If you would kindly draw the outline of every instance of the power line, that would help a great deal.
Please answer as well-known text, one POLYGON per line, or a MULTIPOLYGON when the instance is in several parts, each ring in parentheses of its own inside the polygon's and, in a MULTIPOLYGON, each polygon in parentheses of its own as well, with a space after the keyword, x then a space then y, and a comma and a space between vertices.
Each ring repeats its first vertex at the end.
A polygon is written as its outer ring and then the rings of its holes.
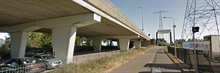
POLYGON ((219 20, 217 19, 220 19, 220 1, 218 0, 196 0, 198 1, 192 0, 187 0, 185 12, 185 15, 182 29, 182 33, 181 38, 183 39, 187 39, 191 37, 192 37, 191 30, 192 26, 199 26, 202 31, 195 35, 198 35, 200 39, 201 38, 206 35, 215 35, 220 34, 219 29, 219 20))
POLYGON ((167 11, 162 11, 160 10, 152 13, 158 13, 159 15, 159 29, 163 29, 162 17, 162 13, 169 12, 167 11))

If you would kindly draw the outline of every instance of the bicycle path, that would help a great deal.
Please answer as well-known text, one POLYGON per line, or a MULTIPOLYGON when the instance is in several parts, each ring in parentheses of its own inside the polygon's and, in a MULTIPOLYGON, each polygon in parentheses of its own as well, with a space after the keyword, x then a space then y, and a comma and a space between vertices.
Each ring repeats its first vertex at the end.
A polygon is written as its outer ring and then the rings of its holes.
POLYGON ((166 54, 163 49, 167 47, 157 47, 159 48, 152 49, 147 52, 143 55, 136 58, 135 58, 127 63, 124 64, 116 68, 109 72, 110 73, 181 73, 181 72, 178 66, 175 65, 172 61, 166 54))

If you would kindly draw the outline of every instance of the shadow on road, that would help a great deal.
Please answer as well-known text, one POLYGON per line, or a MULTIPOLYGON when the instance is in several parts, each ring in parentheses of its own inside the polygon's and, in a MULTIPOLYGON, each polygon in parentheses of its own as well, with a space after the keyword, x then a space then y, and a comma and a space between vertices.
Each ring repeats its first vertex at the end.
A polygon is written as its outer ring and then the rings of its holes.
POLYGON ((178 66, 177 68, 175 64, 147 64, 143 67, 156 68, 161 68, 166 69, 179 70, 178 66))

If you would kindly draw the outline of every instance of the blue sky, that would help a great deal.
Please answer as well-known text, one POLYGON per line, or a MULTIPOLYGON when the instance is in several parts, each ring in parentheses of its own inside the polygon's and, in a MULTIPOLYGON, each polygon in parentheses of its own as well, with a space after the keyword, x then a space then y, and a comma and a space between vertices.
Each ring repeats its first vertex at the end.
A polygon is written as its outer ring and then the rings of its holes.
MULTIPOLYGON (((147 35, 149 33, 149 29, 152 38, 155 38, 155 33, 159 27, 159 14, 152 13, 160 10, 165 11, 169 11, 161 15, 168 17, 173 17, 176 25, 177 25, 176 32, 176 37, 177 39, 181 38, 182 28, 185 13, 186 1, 187 0, 111 0, 119 9, 135 23, 141 28, 141 20, 142 22, 141 15, 141 9, 136 8, 139 7, 143 7, 144 11, 143 10, 144 20, 144 31, 147 35), (149 28, 150 25, 150 29, 149 28)), ((163 19, 163 28, 166 29, 172 29, 172 26, 173 24, 171 19, 163 19)), ((165 34, 164 38, 168 37, 168 35, 166 36, 165 34)))

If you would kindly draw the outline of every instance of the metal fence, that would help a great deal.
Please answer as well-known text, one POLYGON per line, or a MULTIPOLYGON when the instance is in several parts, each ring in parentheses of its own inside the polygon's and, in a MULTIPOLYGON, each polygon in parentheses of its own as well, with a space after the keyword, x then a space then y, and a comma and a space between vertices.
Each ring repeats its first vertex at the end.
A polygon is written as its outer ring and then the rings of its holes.
MULTIPOLYGON (((219 61, 220 56, 216 56, 212 57, 214 56, 210 53, 212 52, 207 51, 197 50, 196 53, 197 58, 198 62, 197 63, 199 72, 202 73, 220 73, 220 59, 219 61)), ((177 58, 178 58, 184 62, 184 63, 188 65, 192 68, 194 64, 193 53, 194 53, 193 50, 180 48, 177 48, 177 58)), ((174 48, 172 47, 168 47, 168 52, 174 55, 174 48)))
POLYGON ((44 71, 45 69, 44 68, 40 69, 35 69, 35 70, 31 68, 34 68, 30 66, 32 65, 29 66, 18 66, 14 67, 12 66, 8 67, 10 66, 4 67, 0 67, 0 73, 39 73, 44 71))
POLYGON ((0 67, 0 73, 25 73, 26 71, 24 66, 19 66, 15 67, 0 67))

